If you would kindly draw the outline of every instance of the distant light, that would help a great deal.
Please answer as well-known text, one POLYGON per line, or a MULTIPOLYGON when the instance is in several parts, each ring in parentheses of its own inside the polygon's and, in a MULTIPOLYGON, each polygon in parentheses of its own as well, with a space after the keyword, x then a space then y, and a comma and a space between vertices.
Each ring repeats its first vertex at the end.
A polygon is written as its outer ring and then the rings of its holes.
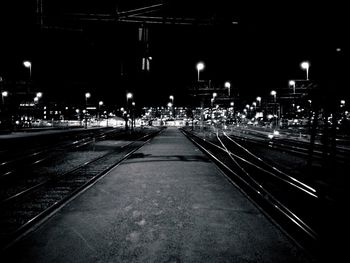
POLYGON ((8 91, 4 91, 1 93, 3 97, 7 97, 8 95, 8 91))
POLYGON ((135 106, 135 102, 132 102, 132 105, 135 106))
POLYGON ((289 83, 290 86, 295 86, 295 84, 296 84, 294 80, 290 80, 289 83))
POLYGON ((197 70, 203 70, 204 68, 204 63, 203 62, 199 62, 197 65, 197 70))
POLYGON ((167 105, 168 107, 172 107, 172 103, 170 101, 167 105))
POLYGON ((231 101, 230 106, 234 106, 234 102, 232 102, 231 101))
POLYGON ((36 97, 41 98, 43 94, 42 92, 37 92, 36 95, 36 97))
POLYGON ((88 98, 92 97, 91 96, 91 94, 89 93, 85 93, 85 97, 88 98))
POLYGON ((271 139, 275 136, 273 134, 269 134, 268 137, 270 139, 271 139))
POLYGON ((38 102, 39 98, 37 97, 35 97, 34 100, 36 102, 38 102))
POLYGON ((231 85, 230 82, 226 81, 228 82, 225 82, 225 86, 226 88, 230 88, 231 85))
POLYGON ((218 94, 214 92, 212 95, 213 95, 213 97, 214 99, 217 95, 218 94))
POLYGON ((24 61, 23 64, 25 67, 30 68, 31 66, 31 62, 29 61, 24 61))
POLYGON ((133 94, 131 93, 127 93, 127 99, 131 99, 133 96, 133 94))
POLYGON ((279 131, 276 130, 272 133, 275 135, 279 135, 279 131))
POLYGON ((261 100, 261 96, 260 98, 259 96, 255 99, 260 102, 261 100))
POLYGON ((274 96, 278 93, 274 90, 272 90, 270 94, 273 96, 274 96))
POLYGON ((336 51, 339 52, 341 51, 341 48, 336 48, 336 51))
POLYGON ((174 100, 174 96, 172 94, 171 96, 170 94, 169 99, 174 100))
POLYGON ((103 101, 99 101, 99 105, 102 106, 103 105, 103 101))

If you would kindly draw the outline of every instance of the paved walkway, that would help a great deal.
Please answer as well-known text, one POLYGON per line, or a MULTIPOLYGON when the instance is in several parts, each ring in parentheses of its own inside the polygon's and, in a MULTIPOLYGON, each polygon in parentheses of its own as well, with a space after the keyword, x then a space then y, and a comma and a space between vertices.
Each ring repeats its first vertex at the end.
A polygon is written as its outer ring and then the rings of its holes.
POLYGON ((217 167, 176 128, 168 128, 164 132, 134 154, 126 161, 115 168, 90 188, 67 205, 33 232, 8 251, 8 262, 174 262, 308 262, 303 252, 290 242, 243 194, 230 184, 217 167))

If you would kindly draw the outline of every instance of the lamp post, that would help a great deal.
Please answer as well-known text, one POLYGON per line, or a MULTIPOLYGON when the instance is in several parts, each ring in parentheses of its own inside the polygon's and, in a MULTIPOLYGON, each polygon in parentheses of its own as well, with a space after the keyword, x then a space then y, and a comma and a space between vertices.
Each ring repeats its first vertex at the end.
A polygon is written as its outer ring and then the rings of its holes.
POLYGON ((29 82, 31 81, 31 77, 32 73, 31 74, 32 68, 32 63, 29 61, 23 61, 24 68, 25 67, 29 69, 29 78, 27 82, 27 97, 30 93, 30 86, 29 82))
POLYGON ((133 100, 132 105, 132 109, 130 110, 132 110, 131 114, 132 122, 132 131, 134 129, 135 123, 135 106, 136 104, 133 100))
POLYGON ((129 94, 128 92, 126 96, 127 100, 127 105, 129 103, 129 99, 132 99, 133 98, 133 94, 129 92, 129 94))
POLYGON ((4 99, 4 98, 8 96, 8 91, 3 91, 1 92, 2 100, 2 104, 4 105, 5 104, 4 99))
POLYGON ((230 98, 230 93, 231 83, 227 81, 226 83, 225 81, 225 86, 228 90, 228 95, 230 98))
POLYGON ((98 106, 98 117, 99 127, 100 125, 100 108, 103 104, 103 101, 99 101, 98 106))
POLYGON ((289 86, 293 88, 293 94, 295 94, 295 86, 296 84, 294 80, 290 80, 289 82, 289 86))
POLYGON ((129 92, 126 95, 127 104, 126 109, 127 107, 127 111, 125 121, 125 129, 128 130, 128 111, 130 115, 129 99, 130 101, 133 97, 133 94, 129 92))
POLYGON ((198 76, 198 83, 200 80, 200 71, 204 69, 204 63, 202 62, 198 62, 196 68, 197 66, 198 76))
POLYGON ((85 105, 87 108, 87 101, 91 96, 92 95, 88 92, 86 93, 85 94, 85 99, 86 105, 85 105))
POLYGON ((306 80, 309 80, 309 71, 310 63, 306 61, 305 61, 300 64, 300 65, 302 69, 306 70, 306 80))
POLYGON ((87 127, 87 102, 89 97, 90 99, 91 95, 88 91, 86 94, 85 92, 85 113, 84 111, 85 119, 85 130, 87 127))
POLYGON ((256 102, 252 102, 252 107, 253 105, 254 110, 256 110, 256 106, 257 106, 256 102))
POLYGON ((274 90, 272 90, 270 94, 274 97, 274 113, 276 116, 276 122, 275 129, 277 129, 278 119, 278 117, 276 105, 276 96, 277 92, 274 90))
POLYGON ((276 96, 277 92, 274 90, 272 90, 270 94, 274 97, 274 102, 276 102, 276 96))
POLYGON ((261 104, 261 97, 259 96, 257 97, 256 98, 257 103, 258 101, 258 105, 260 108, 261 104))
MULTIPOLYGON (((39 108, 38 103, 39 105, 39 100, 42 98, 43 94, 42 92, 37 92, 36 95, 36 97, 34 97, 34 101, 35 107, 36 112, 39 112, 39 108)), ((35 114, 37 118, 40 114, 35 114)))
POLYGON ((173 107, 174 103, 174 96, 172 95, 170 95, 169 98, 171 100, 172 106, 172 113, 175 119, 175 108, 173 107))
POLYGON ((23 64, 26 68, 29 68, 29 76, 31 80, 31 71, 32 63, 29 61, 24 61, 23 64))

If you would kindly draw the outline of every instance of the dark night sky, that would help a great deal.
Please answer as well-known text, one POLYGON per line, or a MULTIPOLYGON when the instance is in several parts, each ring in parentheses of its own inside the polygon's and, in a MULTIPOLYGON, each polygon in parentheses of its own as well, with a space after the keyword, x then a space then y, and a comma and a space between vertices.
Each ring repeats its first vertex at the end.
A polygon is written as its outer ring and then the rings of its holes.
MULTIPOLYGON (((18 80, 26 78, 27 71, 22 65, 22 60, 29 59, 33 64, 32 77, 37 86, 52 100, 72 102, 83 100, 83 94, 87 91, 91 92, 94 99, 113 104, 124 104, 126 89, 135 92, 135 101, 148 105, 156 104, 165 106, 171 93, 179 103, 187 103, 190 99, 184 95, 197 78, 196 63, 200 60, 205 62, 206 68, 201 74, 201 78, 210 79, 219 84, 229 79, 241 96, 266 96, 271 89, 278 89, 287 86, 289 79, 303 79, 306 73, 299 68, 300 61, 307 60, 311 62, 310 79, 322 79, 333 61, 342 62, 338 65, 344 73, 348 54, 348 44, 346 38, 349 31, 345 5, 335 2, 313 4, 307 1, 295 1, 276 4, 271 2, 257 4, 253 2, 241 1, 190 1, 166 1, 166 12, 181 16, 206 18, 210 17, 238 21, 238 25, 198 27, 188 26, 149 26, 150 54, 153 58, 150 72, 147 76, 139 72, 141 51, 140 44, 137 40, 137 26, 95 23, 83 26, 83 32, 54 30, 47 30, 40 34, 35 24, 35 0, 23 1, 15 0, 2 16, 1 27, 2 31, 0 73, 6 80, 18 80), (333 58, 338 55, 335 48, 341 48, 341 60, 333 58), (121 63, 123 67, 124 76, 121 76, 121 63)), ((129 1, 105 0, 92 5, 85 1, 44 1, 44 11, 52 15, 67 12, 98 12, 112 13, 118 5, 121 10, 155 3, 159 1, 129 1)))

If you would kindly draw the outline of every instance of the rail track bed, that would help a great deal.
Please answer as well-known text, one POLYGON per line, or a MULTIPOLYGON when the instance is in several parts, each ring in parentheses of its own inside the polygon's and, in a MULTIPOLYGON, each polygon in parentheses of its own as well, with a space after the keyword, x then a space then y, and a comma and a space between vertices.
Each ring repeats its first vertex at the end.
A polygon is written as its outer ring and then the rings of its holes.
POLYGON ((60 155, 57 153, 40 162, 34 161, 26 162, 24 169, 14 169, 12 173, 1 177, 2 183, 0 190, 0 247, 5 248, 22 235, 28 230, 73 197, 85 189, 115 166, 117 165, 135 151, 141 147, 154 136, 158 134, 161 130, 157 129, 142 129, 129 133, 110 133, 91 138, 88 143, 86 140, 80 141, 78 147, 75 142, 73 148, 61 150, 60 155), (73 156, 78 156, 85 155, 84 157, 73 161, 74 165, 64 165, 63 163, 73 156), (58 158, 62 159, 59 163, 65 168, 53 169, 58 158))
MULTIPOLYGON (((274 156, 270 151, 275 151, 274 155, 281 155, 281 151, 284 152, 285 166, 288 162, 292 165, 294 153, 290 151, 291 143, 285 151, 281 145, 276 149, 265 143, 266 152, 261 149, 263 143, 259 141, 255 145, 260 148, 257 154, 254 150, 254 140, 238 138, 219 130, 213 131, 198 131, 184 128, 183 131, 187 137, 211 157, 225 173, 231 182, 237 186, 253 200, 259 208, 289 236, 298 244, 311 254, 317 257, 327 256, 341 250, 342 244, 341 238, 345 222, 343 215, 344 211, 344 195, 335 196, 325 191, 329 188, 321 187, 317 180, 312 179, 317 177, 295 172, 291 175, 277 162, 269 162, 268 157, 274 156)), ((300 148, 300 144, 296 144, 295 148, 300 148)))

